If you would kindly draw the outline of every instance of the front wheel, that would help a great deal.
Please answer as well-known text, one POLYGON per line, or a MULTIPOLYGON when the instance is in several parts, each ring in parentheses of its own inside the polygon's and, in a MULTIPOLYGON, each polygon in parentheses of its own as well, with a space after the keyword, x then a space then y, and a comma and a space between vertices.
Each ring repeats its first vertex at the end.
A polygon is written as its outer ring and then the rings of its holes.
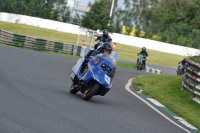
POLYGON ((76 88, 76 86, 73 82, 70 88, 70 93, 75 94, 79 91, 78 88, 77 86, 76 88))
POLYGON ((142 69, 142 64, 140 63, 138 63, 137 70, 141 71, 142 69))
POLYGON ((83 99, 87 101, 88 100, 92 98, 94 96, 92 95, 96 95, 95 94, 98 90, 100 86, 99 84, 95 82, 96 83, 94 83, 87 89, 85 91, 83 95, 83 99))

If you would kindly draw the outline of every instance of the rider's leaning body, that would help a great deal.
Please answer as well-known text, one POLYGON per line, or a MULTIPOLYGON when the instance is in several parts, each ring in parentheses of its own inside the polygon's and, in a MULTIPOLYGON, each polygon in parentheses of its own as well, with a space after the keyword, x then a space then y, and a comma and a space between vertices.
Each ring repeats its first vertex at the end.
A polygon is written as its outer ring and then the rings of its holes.
POLYGON ((85 61, 84 66, 87 66, 87 64, 90 58, 98 54, 104 53, 107 54, 111 54, 112 52, 112 47, 110 43, 106 42, 102 45, 104 46, 102 46, 97 49, 93 50, 89 56, 87 57, 86 57, 85 61))

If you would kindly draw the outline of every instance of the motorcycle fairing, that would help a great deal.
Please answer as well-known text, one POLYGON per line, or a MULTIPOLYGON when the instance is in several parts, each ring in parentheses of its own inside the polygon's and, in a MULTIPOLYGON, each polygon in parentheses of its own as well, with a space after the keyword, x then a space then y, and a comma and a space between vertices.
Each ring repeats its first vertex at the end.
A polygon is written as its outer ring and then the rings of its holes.
POLYGON ((112 63, 113 60, 110 58, 109 57, 106 61, 105 58, 103 58, 99 56, 94 56, 96 57, 91 58, 88 63, 88 68, 89 68, 87 73, 80 79, 83 81, 87 84, 89 82, 94 79, 95 80, 103 87, 102 92, 101 90, 100 95, 104 95, 111 89, 112 85, 112 78, 111 74, 115 69, 115 68, 112 63), (101 65, 104 64, 108 67, 111 68, 112 72, 111 70, 110 74, 106 72, 106 71, 101 68, 101 65), (97 58, 99 58, 99 60, 98 64, 96 64, 94 63, 97 58))
POLYGON ((143 60, 145 60, 143 55, 140 55, 139 58, 139 62, 143 62, 143 60))

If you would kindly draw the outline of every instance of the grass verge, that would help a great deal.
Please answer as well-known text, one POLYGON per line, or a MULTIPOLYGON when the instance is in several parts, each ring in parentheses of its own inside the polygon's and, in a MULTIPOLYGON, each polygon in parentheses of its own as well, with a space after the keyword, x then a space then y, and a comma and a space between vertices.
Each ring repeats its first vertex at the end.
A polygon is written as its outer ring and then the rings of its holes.
MULTIPOLYGON (((17 34, 21 34, 35 37, 44 39, 56 41, 66 43, 76 44, 77 43, 78 35, 68 33, 60 32, 53 30, 46 29, 42 28, 25 25, 12 23, 0 22, 0 29, 1 29, 16 33, 17 34)), ((168 66, 177 67, 178 64, 177 63, 181 61, 184 57, 178 55, 161 52, 153 50, 147 50, 149 54, 149 57, 147 58, 147 62, 168 66)), ((126 45, 122 44, 117 44, 116 47, 115 51, 119 52, 120 54, 120 58, 125 59, 131 60, 135 60, 138 58, 137 53, 141 52, 141 48, 126 45)), ((90 42, 90 38, 86 36, 81 36, 81 39, 79 40, 85 40, 86 42, 90 42)), ((92 46, 96 43, 94 42, 96 41, 92 40, 93 44, 92 46)), ((136 43, 138 42, 134 42, 132 43, 136 43)))
POLYGON ((172 111, 194 126, 200 130, 200 118, 199 120, 200 112, 200 105, 191 99, 188 93, 186 92, 181 90, 181 85, 182 79, 180 76, 160 75, 156 75, 152 74, 150 75, 146 75, 142 77, 139 77, 133 80, 133 84, 134 88, 138 88, 136 87, 141 86, 143 87, 143 92, 144 94, 149 96, 152 98, 157 100, 172 111))
POLYGON ((117 66, 118 66, 129 69, 136 70, 137 70, 136 64, 134 63, 121 62, 117 62, 117 66))

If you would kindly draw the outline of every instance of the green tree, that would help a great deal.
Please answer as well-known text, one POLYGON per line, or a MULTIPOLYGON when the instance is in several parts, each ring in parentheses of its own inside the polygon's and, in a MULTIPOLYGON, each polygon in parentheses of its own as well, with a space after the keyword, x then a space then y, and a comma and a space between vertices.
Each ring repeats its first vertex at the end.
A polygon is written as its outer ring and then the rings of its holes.
POLYGON ((51 19, 65 22, 69 13, 70 13, 67 8, 66 5, 67 0, 4 0, 2 8, 2 10, 0 11, 4 12, 20 14, 37 17, 39 17, 41 12, 41 18, 51 19))
POLYGON ((14 6, 18 3, 17 2, 16 0, 4 0, 1 11, 3 12, 14 13, 15 11, 16 6, 14 6))
POLYGON ((152 7, 143 9, 142 11, 141 18, 146 21, 144 25, 145 32, 147 32, 146 37, 147 35, 150 39, 153 35, 155 35, 159 36, 160 40, 162 41, 180 45, 192 47, 197 42, 198 38, 196 38, 196 33, 197 31, 193 29, 200 29, 200 4, 199 0, 162 0, 158 3, 153 5, 152 7))
POLYGON ((109 15, 109 12, 104 10, 105 2, 105 0, 100 0, 99 2, 95 2, 91 7, 90 11, 85 13, 85 16, 84 14, 81 22, 81 27, 88 28, 86 29, 99 30, 107 29, 111 32, 115 31, 114 30, 114 27, 112 23, 111 19, 109 15))

